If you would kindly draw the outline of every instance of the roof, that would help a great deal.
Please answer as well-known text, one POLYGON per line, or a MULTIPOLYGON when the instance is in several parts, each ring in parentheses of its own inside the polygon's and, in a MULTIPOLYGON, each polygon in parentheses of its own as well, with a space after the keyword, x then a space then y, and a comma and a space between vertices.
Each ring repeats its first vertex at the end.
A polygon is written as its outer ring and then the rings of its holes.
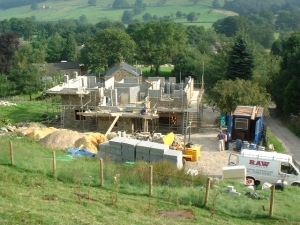
POLYGON ((120 69, 121 69, 121 65, 122 63, 123 69, 136 76, 140 76, 142 73, 142 72, 140 68, 136 68, 124 62, 122 62, 120 63, 119 63, 107 70, 105 76, 110 76, 114 73, 120 69))
POLYGON ((243 149, 241 153, 241 156, 248 158, 252 158, 269 160, 274 161, 288 162, 292 162, 292 158, 290 155, 274 152, 259 151, 253 150, 243 149))
MULTIPOLYGON (((239 116, 244 117, 251 117, 252 114, 255 106, 237 106, 237 107, 234 112, 233 115, 235 117, 239 116)), ((263 115, 264 108, 260 107, 256 107, 257 111, 255 114, 256 119, 258 117, 262 117, 263 115)))
POLYGON ((72 69, 80 70, 80 66, 78 62, 60 62, 58 63, 48 63, 49 68, 49 72, 47 73, 50 77, 51 76, 53 72, 72 69))

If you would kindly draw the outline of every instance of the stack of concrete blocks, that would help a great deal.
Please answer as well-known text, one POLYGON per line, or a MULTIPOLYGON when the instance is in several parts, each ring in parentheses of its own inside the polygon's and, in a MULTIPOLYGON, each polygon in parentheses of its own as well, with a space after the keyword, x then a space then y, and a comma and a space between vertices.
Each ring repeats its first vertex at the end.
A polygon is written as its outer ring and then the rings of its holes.
POLYGON ((222 178, 224 180, 230 180, 242 183, 242 184, 246 184, 246 167, 244 166, 229 166, 227 167, 223 167, 222 170, 223 175, 222 178))
POLYGON ((151 145, 150 154, 150 161, 151 163, 155 162, 160 161, 164 158, 164 155, 167 150, 169 150, 169 146, 164 144, 157 143, 153 143, 152 147, 151 145))
POLYGON ((122 143, 126 141, 127 139, 123 137, 117 137, 110 140, 109 141, 110 148, 107 148, 106 151, 106 157, 109 157, 113 159, 118 162, 122 162, 122 143))
POLYGON ((163 158, 164 160, 172 163, 176 165, 178 169, 181 169, 183 166, 182 155, 182 151, 175 150, 171 150, 170 149, 166 150, 163 156, 163 158))
POLYGON ((110 150, 110 146, 109 141, 105 141, 107 142, 102 142, 99 146, 98 151, 96 157, 101 158, 111 157, 110 152, 109 154, 110 150))
POLYGON ((122 159, 125 163, 127 161, 134 162, 136 158, 136 146, 142 141, 135 139, 126 139, 122 144, 122 159))
POLYGON ((155 143, 147 141, 140 141, 136 146, 136 160, 143 160, 147 162, 150 162, 150 150, 151 148, 155 143))
POLYGON ((233 188, 235 187, 231 186, 227 186, 227 190, 229 193, 230 194, 239 196, 242 194, 240 193, 235 191, 237 190, 233 188))

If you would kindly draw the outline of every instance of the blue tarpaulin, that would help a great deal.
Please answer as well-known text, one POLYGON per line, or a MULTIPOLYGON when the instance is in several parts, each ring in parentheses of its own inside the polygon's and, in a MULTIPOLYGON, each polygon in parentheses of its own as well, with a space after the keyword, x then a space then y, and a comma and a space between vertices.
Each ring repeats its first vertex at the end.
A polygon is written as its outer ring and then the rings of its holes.
POLYGON ((95 153, 93 153, 87 150, 83 149, 73 148, 69 148, 67 151, 67 153, 73 156, 82 157, 84 156, 95 157, 95 153))

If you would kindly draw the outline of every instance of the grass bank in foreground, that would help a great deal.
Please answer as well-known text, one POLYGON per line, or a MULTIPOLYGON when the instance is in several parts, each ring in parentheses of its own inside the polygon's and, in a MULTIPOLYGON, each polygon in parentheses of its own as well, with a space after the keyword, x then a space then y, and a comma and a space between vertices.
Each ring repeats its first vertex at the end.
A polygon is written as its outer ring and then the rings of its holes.
MULTIPOLYGON (((53 149, 45 148, 39 145, 33 140, 12 135, 2 135, 0 139, 0 224, 171 224, 289 224, 299 224, 300 219, 298 204, 300 200, 300 188, 287 186, 283 191, 276 191, 275 198, 274 219, 268 219, 270 190, 255 190, 260 199, 251 199, 244 194, 249 191, 243 185, 228 181, 221 181, 211 186, 208 205, 204 208, 205 189, 206 176, 198 175, 193 177, 185 175, 184 171, 176 170, 171 164, 161 163, 153 165, 153 197, 148 198, 149 174, 149 164, 139 163, 135 166, 126 166, 122 164, 115 164, 109 161, 104 162, 104 187, 100 189, 99 168, 99 161, 94 158, 79 158, 69 161, 57 160, 57 179, 52 178, 52 164, 51 157, 53 149), (158 211, 187 209, 193 212, 195 219, 177 219, 158 216, 158 211), (234 185, 235 188, 242 196, 229 195, 226 190, 227 185, 234 185), (13 142, 14 156, 14 166, 10 166, 9 141, 13 142)), ((65 151, 56 151, 57 156, 63 156, 65 151)))

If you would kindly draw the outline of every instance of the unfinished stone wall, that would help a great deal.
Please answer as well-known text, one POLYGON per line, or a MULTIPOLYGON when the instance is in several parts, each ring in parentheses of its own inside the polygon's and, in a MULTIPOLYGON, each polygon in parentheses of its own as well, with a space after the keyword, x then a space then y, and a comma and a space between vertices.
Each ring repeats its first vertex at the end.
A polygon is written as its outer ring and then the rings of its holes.
MULTIPOLYGON (((123 69, 120 69, 115 72, 110 75, 114 77, 116 82, 119 82, 124 79, 128 77, 133 77, 134 75, 123 69)), ((142 81, 142 76, 139 76, 139 83, 143 82, 142 81)))
MULTIPOLYGON (((125 133, 132 133, 132 129, 134 128, 134 119, 130 118, 124 118, 120 117, 115 125, 112 129, 111 132, 117 131, 121 131, 123 130, 127 132, 125 133)), ((98 122, 98 131, 105 134, 111 125, 115 118, 116 117, 98 117, 97 124, 98 122)))
POLYGON ((170 109, 175 108, 179 109, 186 108, 187 106, 187 100, 186 98, 182 98, 176 97, 170 100, 166 100, 158 98, 149 97, 150 104, 150 108, 152 108, 156 103, 156 107, 164 107, 170 109))

